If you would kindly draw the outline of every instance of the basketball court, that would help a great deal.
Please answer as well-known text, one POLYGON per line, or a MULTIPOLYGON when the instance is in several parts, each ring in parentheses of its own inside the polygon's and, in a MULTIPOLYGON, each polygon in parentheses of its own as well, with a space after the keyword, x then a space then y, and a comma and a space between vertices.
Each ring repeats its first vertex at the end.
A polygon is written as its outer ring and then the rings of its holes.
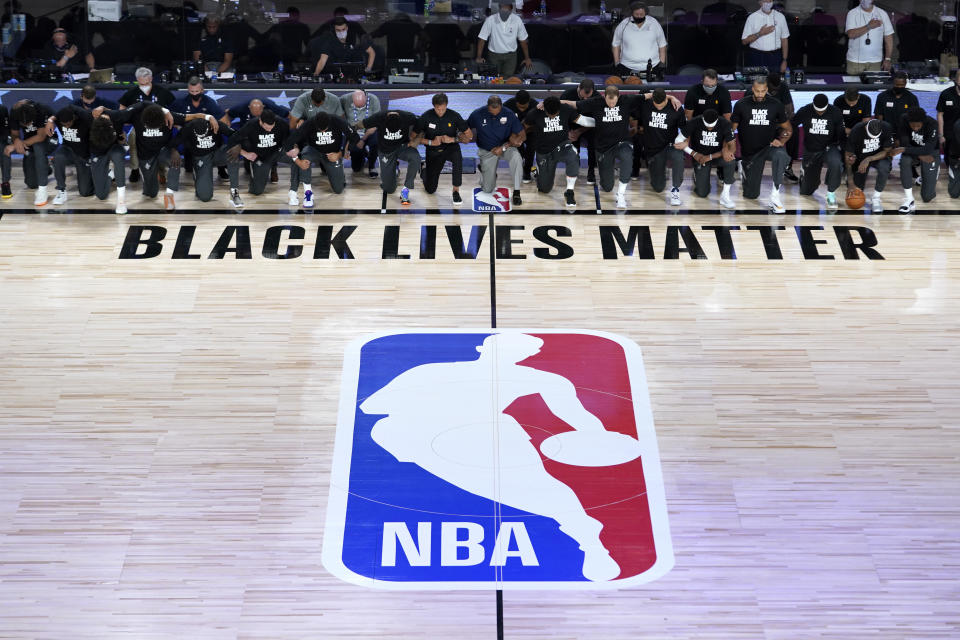
MULTIPOLYGON (((167 212, 138 208, 135 194, 127 217, 92 210, 39 213, 7 207, 0 223, 0 638, 497 638, 945 638, 959 637, 960 417, 960 218, 953 215, 827 215, 786 195, 790 215, 682 211, 665 216, 650 195, 635 196, 645 209, 596 216, 591 186, 578 189, 579 210, 566 214, 530 189, 530 206, 499 216, 450 210, 444 185, 434 201, 424 197, 413 211, 381 210, 374 188, 318 201, 315 214, 284 210, 282 193, 240 213, 215 209, 167 212), (359 418, 390 413, 389 402, 364 406, 365 357, 398 373, 419 362, 462 362, 476 358, 492 335, 540 336, 542 357, 577 390, 575 400, 614 431, 593 400, 608 394, 638 418, 631 435, 654 442, 640 455, 646 487, 635 492, 600 463, 579 476, 596 493, 586 512, 645 495, 663 571, 620 584, 615 576, 536 579, 525 573, 567 563, 577 574, 585 553, 526 529, 539 566, 530 565, 518 530, 495 563, 492 535, 504 521, 525 522, 509 499, 493 493, 482 544, 469 549, 466 524, 452 540, 441 537, 440 524, 471 521, 474 506, 405 484, 411 468, 434 484, 469 485, 471 451, 445 472, 402 459, 405 435, 364 458, 359 418), (375 501, 368 480, 404 496, 405 525, 382 531, 333 506, 351 498, 375 501), (353 580, 334 570, 338 551, 367 534, 371 542, 353 580), (562 349, 556 336, 612 341, 626 355, 627 366, 593 348, 562 349), (441 558, 451 544, 455 562, 477 550, 476 579, 447 573, 441 558), (451 337, 473 336, 466 357, 423 355, 451 337), (416 342, 379 353, 368 345, 413 335, 416 342), (629 366, 629 390, 607 379, 603 371, 629 366), (419 522, 435 522, 433 531, 420 536, 419 522)), ((455 397, 438 369, 435 387, 416 386, 395 396, 413 406, 442 400, 452 426, 466 425, 485 396, 468 375, 455 397)), ((639 544, 630 527, 606 549, 617 559, 639 544)), ((528 453, 546 441, 519 418, 530 439, 514 445, 528 453)), ((605 517, 606 531, 628 523, 629 508, 605 517)), ((490 436, 498 457, 515 446, 490 436)), ((510 465, 493 463, 499 483, 510 465)), ((543 466, 559 455, 540 448, 543 466)))

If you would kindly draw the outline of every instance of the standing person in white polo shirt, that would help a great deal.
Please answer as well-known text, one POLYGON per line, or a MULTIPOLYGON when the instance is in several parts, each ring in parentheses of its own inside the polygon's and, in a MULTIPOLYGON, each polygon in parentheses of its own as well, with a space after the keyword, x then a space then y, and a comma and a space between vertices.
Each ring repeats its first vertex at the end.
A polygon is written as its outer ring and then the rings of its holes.
POLYGON ((759 0, 760 8, 748 16, 744 26, 741 38, 743 44, 749 48, 745 63, 746 67, 766 67, 768 71, 777 71, 784 73, 787 67, 789 31, 784 15, 773 9, 773 2, 769 0, 759 0))
POLYGON ((633 72, 645 71, 649 62, 654 70, 666 62, 667 41, 661 25, 653 18, 646 15, 646 3, 634 0, 630 5, 631 15, 623 20, 615 29, 612 42, 613 59, 616 66, 616 74, 622 76, 629 75, 633 72))
POLYGON ((873 0, 860 0, 860 4, 849 11, 846 18, 845 30, 848 40, 846 71, 851 75, 858 75, 865 71, 890 70, 894 29, 888 13, 873 4, 873 0))
POLYGON ((524 57, 522 64, 526 67, 532 66, 528 46, 528 35, 521 18, 513 12, 513 2, 500 2, 498 12, 487 17, 478 36, 478 41, 476 61, 480 63, 486 61, 495 66, 499 75, 505 78, 513 76, 516 70, 516 55, 518 44, 522 48, 524 57), (484 55, 485 46, 487 50, 484 55))

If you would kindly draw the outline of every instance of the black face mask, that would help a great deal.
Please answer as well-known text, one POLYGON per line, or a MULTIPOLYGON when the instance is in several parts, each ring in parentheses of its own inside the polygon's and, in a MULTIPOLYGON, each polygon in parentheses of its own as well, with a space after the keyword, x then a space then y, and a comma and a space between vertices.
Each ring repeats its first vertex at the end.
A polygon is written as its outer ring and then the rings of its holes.
POLYGON ((633 18, 633 22, 638 25, 642 25, 645 21, 645 17, 640 18, 634 17, 633 18))
POLYGON ((902 95, 905 89, 901 88, 896 88, 896 86, 893 90, 894 95, 898 97, 902 95))
POLYGON ((191 95, 191 100, 195 102, 199 102, 202 98, 204 94, 200 93, 198 94, 191 95))

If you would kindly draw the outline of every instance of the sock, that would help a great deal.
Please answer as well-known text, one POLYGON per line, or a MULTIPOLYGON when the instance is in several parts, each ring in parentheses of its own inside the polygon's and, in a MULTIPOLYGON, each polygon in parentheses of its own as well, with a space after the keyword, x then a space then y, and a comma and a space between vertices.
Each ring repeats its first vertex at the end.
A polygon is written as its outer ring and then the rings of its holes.
POLYGON ((571 191, 574 187, 575 183, 577 179, 576 177, 566 177, 566 189, 571 191))
POLYGON ((835 191, 828 191, 827 194, 829 196, 835 196, 835 191))
POLYGON ((722 196, 727 197, 729 197, 732 185, 724 183, 722 186, 722 196))
POLYGON ((304 183, 304 192, 308 191, 312 191, 312 186, 309 184, 304 183))
POLYGON ((625 183, 621 182, 618 184, 618 188, 617 192, 618 196, 623 196, 629 183, 625 183))
POLYGON ((117 187, 117 196, 119 200, 124 200, 125 196, 126 187, 117 187))
POLYGON ((875 189, 874 189, 872 197, 873 199, 877 199, 881 197, 881 192, 879 192, 875 189))
POLYGON ((174 195, 175 192, 170 188, 168 187, 165 192, 167 196, 168 195, 174 195))
POLYGON ((905 188, 904 190, 906 199, 909 201, 914 200, 913 194, 912 192, 912 188, 905 188))

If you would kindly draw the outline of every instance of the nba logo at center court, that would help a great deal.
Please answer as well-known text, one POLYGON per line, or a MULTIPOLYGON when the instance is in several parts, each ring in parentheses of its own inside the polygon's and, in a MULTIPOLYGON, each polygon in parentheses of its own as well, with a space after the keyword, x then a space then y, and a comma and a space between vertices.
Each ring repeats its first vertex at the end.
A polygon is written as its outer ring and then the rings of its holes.
POLYGON ((346 351, 323 553, 324 566, 337 577, 361 585, 400 589, 613 588, 648 582, 666 574, 674 564, 661 469, 640 348, 631 341, 608 333, 555 330, 434 330, 369 336, 353 342, 346 351))
POLYGON ((511 210, 511 203, 509 191, 508 187, 501 187, 497 188, 491 193, 486 193, 479 187, 475 187, 473 191, 473 211, 478 212, 495 212, 493 213, 508 212, 511 210))

